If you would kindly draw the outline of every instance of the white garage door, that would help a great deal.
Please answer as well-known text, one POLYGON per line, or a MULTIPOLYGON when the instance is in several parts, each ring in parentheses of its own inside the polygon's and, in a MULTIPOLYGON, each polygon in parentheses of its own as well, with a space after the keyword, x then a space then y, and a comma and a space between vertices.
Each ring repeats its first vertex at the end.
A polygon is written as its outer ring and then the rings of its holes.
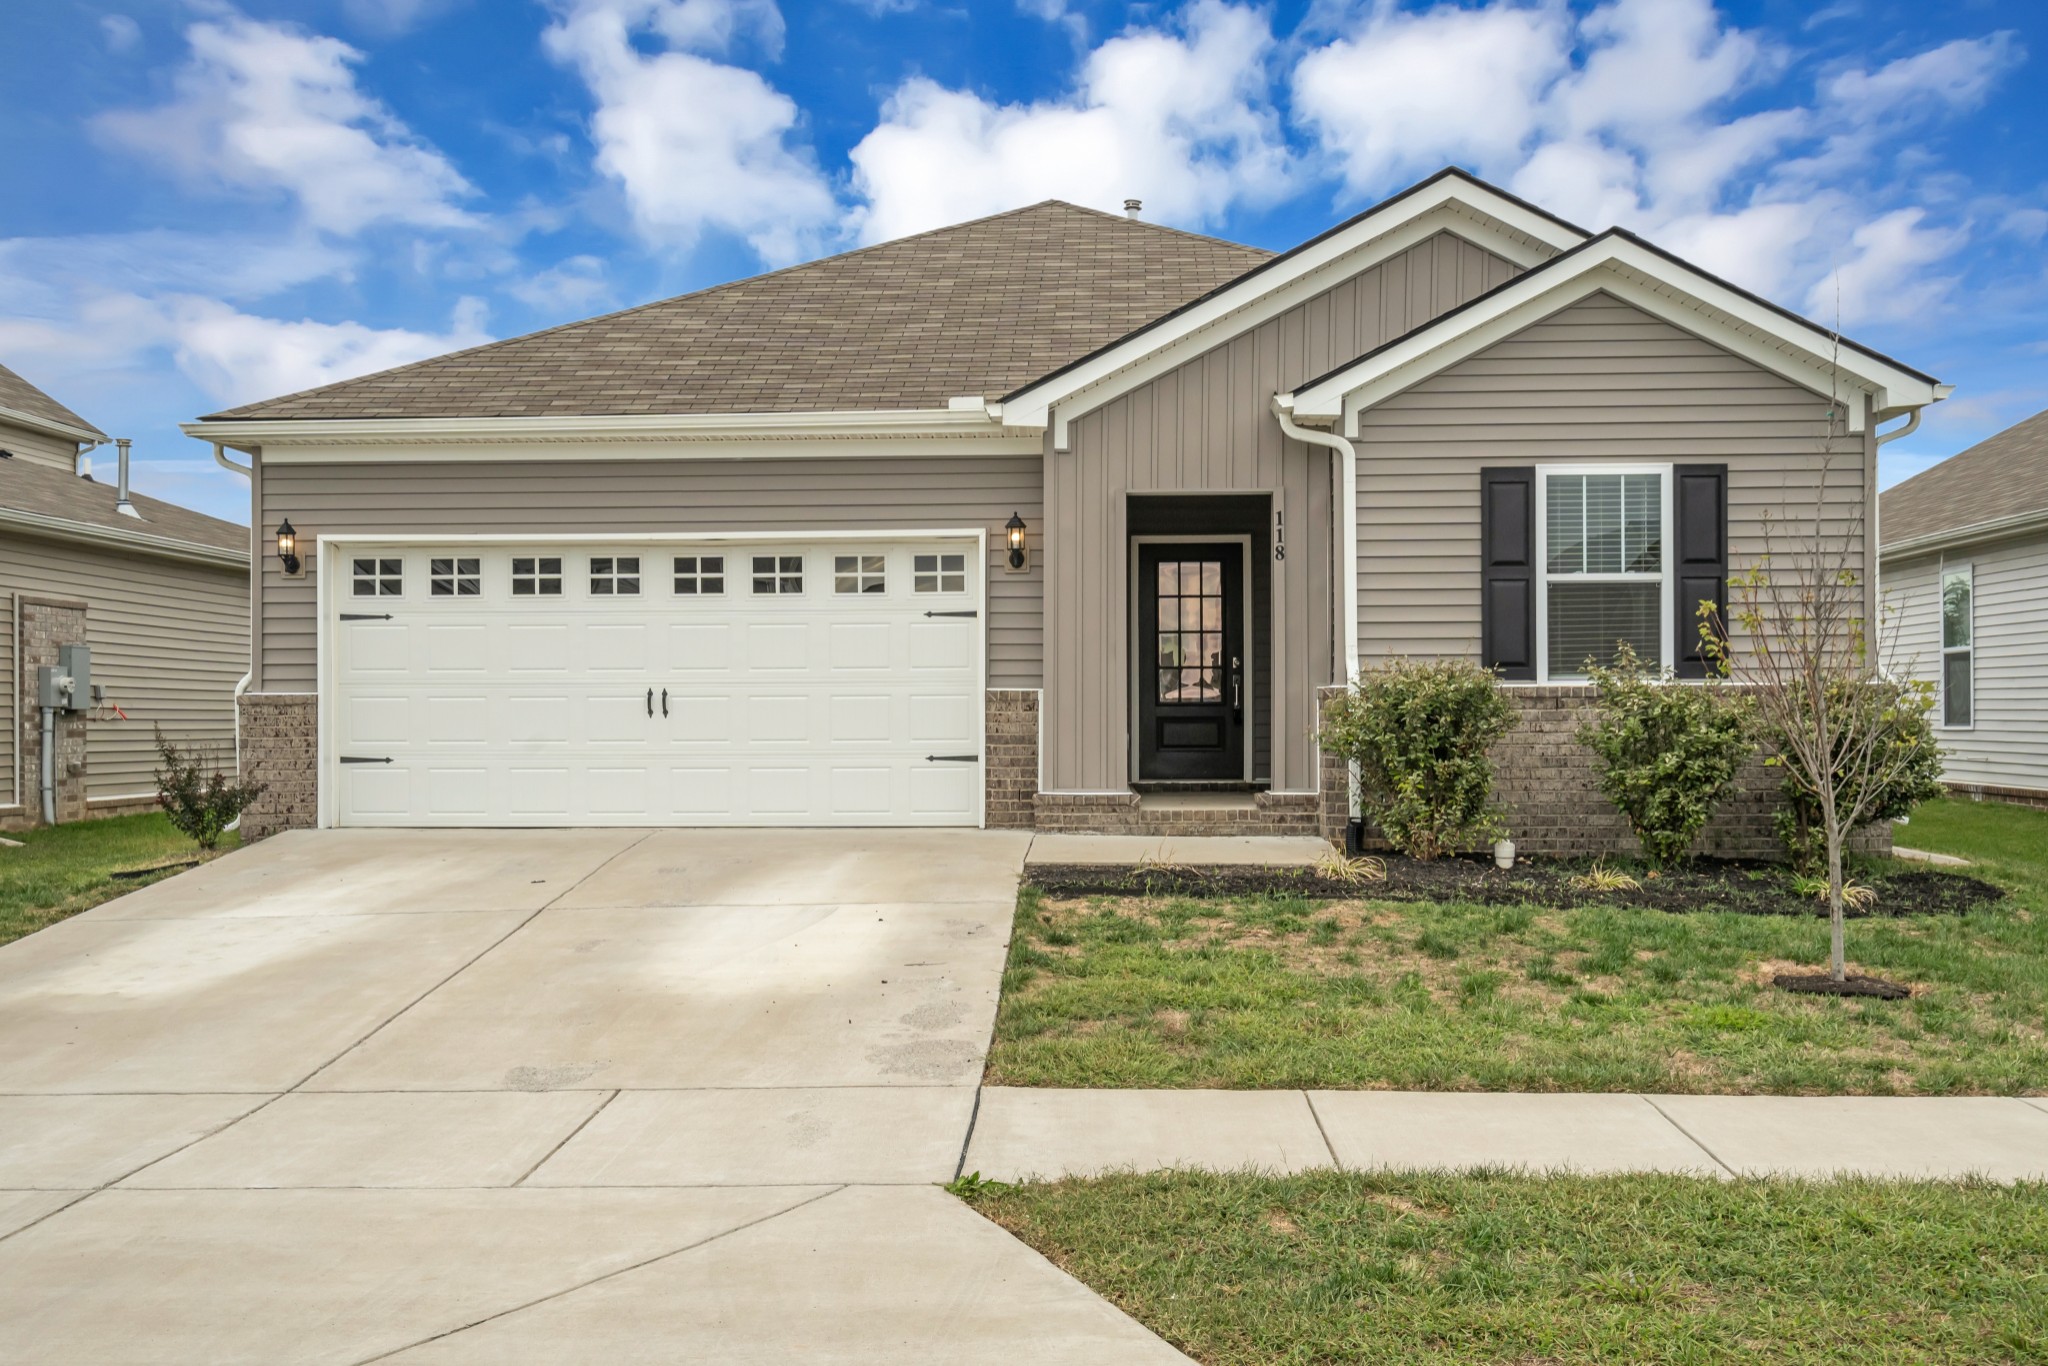
POLYGON ((331 819, 345 826, 762 825, 972 825, 980 822, 982 598, 978 541, 939 538, 878 541, 383 546, 348 544, 331 550, 328 769, 331 819))

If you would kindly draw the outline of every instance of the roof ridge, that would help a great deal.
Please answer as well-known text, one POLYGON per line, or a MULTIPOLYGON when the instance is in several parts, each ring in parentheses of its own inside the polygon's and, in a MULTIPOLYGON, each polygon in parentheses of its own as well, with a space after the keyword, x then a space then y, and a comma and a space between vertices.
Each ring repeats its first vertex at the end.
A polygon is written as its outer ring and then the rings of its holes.
MULTIPOLYGON (((1053 206, 1122 223, 1130 220, 1055 198, 1047 198, 1033 203, 859 247, 607 312, 569 321, 369 373, 253 401, 211 414, 205 420, 233 420, 244 407, 266 407, 351 383, 483 353, 501 347, 626 318, 645 311, 711 296, 725 291, 842 262, 883 250, 977 227, 1053 206)), ((1140 225, 1200 241, 1256 252, 1262 249, 1153 224, 1144 224, 1140 225)))
POLYGON ((1275 254, 1271 250, 1208 234, 1199 233, 1165 224, 1095 208, 1091 206, 1050 197, 1032 206, 1057 205, 1115 223, 1141 227, 1209 244, 1239 249, 1268 257, 1275 254))

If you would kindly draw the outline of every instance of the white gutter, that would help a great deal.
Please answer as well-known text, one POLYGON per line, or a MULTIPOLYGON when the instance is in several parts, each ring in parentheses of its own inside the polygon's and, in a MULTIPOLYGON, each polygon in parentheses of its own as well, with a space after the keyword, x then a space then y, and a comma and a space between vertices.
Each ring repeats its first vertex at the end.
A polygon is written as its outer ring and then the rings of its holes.
POLYGON ((0 406, 0 421, 95 447, 108 444, 110 438, 98 433, 55 420, 0 406))
POLYGON ((1307 444, 1324 447, 1334 452, 1338 484, 1340 562, 1338 568, 1342 642, 1346 683, 1355 683, 1358 675, 1357 570, 1357 485, 1356 450, 1352 441, 1335 432, 1300 426, 1292 416, 1292 395, 1275 394, 1271 406, 1284 435, 1307 444))
MULTIPOLYGON (((223 443, 219 441, 211 441, 213 457, 219 466, 243 477, 253 479, 253 472, 251 467, 241 465, 226 458, 223 443)), ((189 434, 198 435, 190 429, 197 424, 186 424, 185 429, 189 434)))
POLYGON ((102 546, 206 564, 230 567, 246 567, 250 560, 247 552, 112 527, 7 508, 0 508, 0 525, 49 538, 102 546))

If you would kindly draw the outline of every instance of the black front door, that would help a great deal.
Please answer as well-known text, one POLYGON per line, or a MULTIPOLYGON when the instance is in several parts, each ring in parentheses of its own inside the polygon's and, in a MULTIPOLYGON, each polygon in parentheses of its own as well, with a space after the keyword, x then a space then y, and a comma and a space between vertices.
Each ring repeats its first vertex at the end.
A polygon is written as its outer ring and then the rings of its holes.
POLYGON ((1231 781, 1245 779, 1244 706, 1245 661, 1243 611, 1244 546, 1237 542, 1140 543, 1138 556, 1136 669, 1139 707, 1138 776, 1140 780, 1231 781))

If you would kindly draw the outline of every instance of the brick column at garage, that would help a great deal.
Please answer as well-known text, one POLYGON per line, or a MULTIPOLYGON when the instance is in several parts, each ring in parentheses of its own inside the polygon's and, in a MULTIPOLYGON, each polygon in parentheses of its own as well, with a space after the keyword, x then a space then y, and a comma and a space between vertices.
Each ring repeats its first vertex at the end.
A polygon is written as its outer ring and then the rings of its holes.
POLYGON ((242 815, 240 833, 245 844, 284 830, 313 827, 317 821, 317 698, 314 694, 248 693, 241 700, 241 769, 244 780, 263 783, 265 789, 242 815))
MULTIPOLYGON (((19 723, 17 752, 21 755, 21 802, 27 824, 42 823, 42 712, 39 693, 39 670, 57 665, 59 646, 87 643, 88 608, 83 601, 25 597, 17 598, 18 661, 16 711, 19 723)), ((55 723, 55 815, 60 824, 87 818, 87 723, 83 711, 56 714, 55 723)))

